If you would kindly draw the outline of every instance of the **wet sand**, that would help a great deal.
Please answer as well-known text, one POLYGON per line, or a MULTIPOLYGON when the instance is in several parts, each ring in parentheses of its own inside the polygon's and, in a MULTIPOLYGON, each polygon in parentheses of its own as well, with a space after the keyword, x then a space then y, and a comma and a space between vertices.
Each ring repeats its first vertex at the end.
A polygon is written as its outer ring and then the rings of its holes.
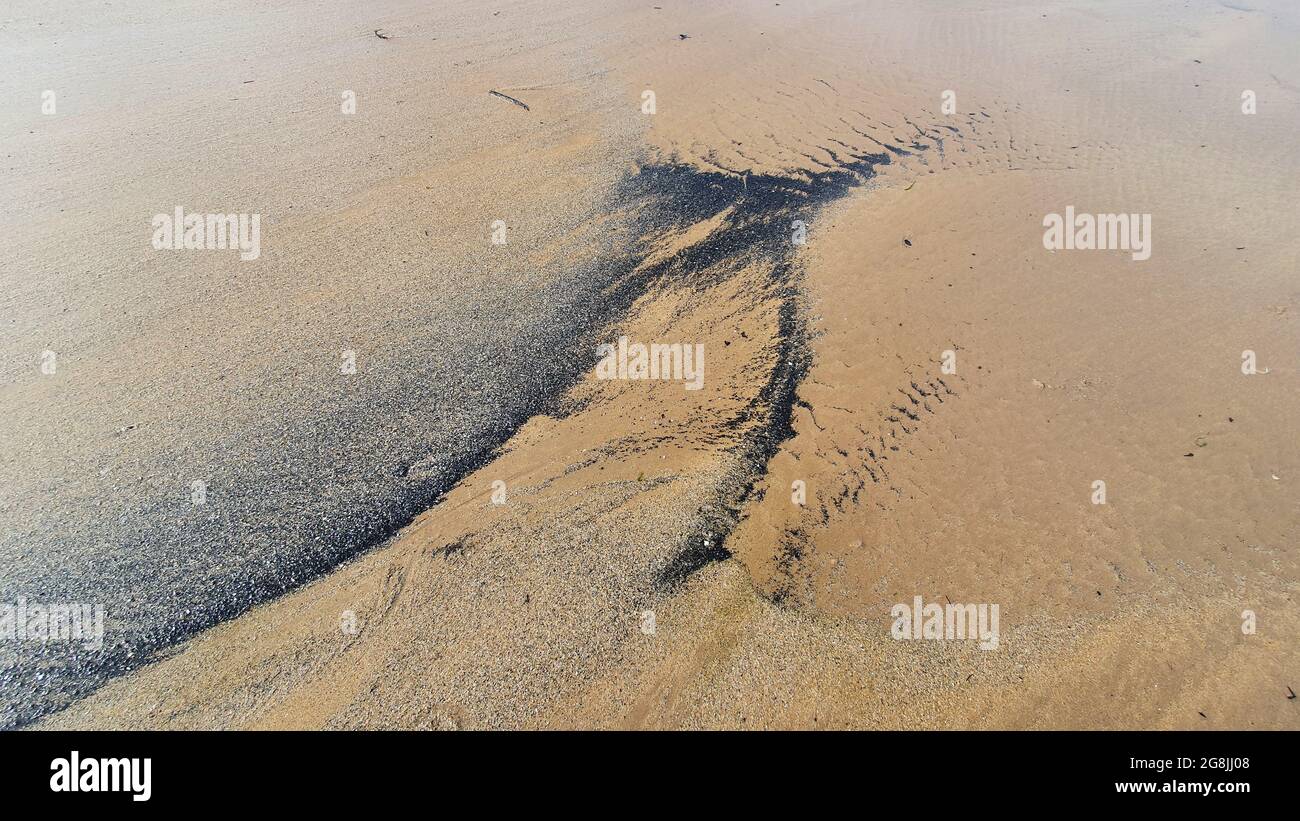
MULTIPOLYGON (((207 589, 183 563, 155 589, 188 589, 206 616, 186 621, 151 604, 112 634, 146 654, 95 678, 71 666, 71 690, 5 692, 19 719, 79 697, 39 727, 1296 727, 1297 609, 1296 288, 1295 134, 1300 68, 1291 50, 1300 21, 1287 6, 1059 2, 628 5, 427 12, 395 5, 376 39, 359 20, 326 18, 314 26, 357 33, 312 58, 342 70, 391 45, 400 83, 375 74, 373 91, 405 127, 347 136, 292 157, 308 169, 350 156, 349 172, 315 179, 309 213, 288 221, 263 282, 179 309, 163 300, 143 327, 162 345, 201 315, 252 347, 268 337, 289 358, 330 345, 362 319, 390 380, 347 403, 306 371, 293 390, 248 388, 222 419, 250 447, 322 449, 234 483, 263 501, 231 506, 264 540, 243 549, 252 563, 283 556, 268 582, 245 586, 228 522, 213 523, 207 589), (704 344, 705 387, 595 378, 595 345, 619 338, 704 344), (1000 604, 1001 646, 891 639, 890 607, 913 599, 1000 604), (1046 250, 1042 216, 1065 210, 1152 213, 1153 255, 1046 250), (490 260, 485 226, 504 212, 513 226, 509 261, 490 260), (431 198, 461 227, 420 238, 431 198), (306 534, 292 520, 334 510, 348 526, 306 534), (299 421, 250 437, 271 401, 299 421), (399 157, 380 178, 357 142, 399 157), (1242 350, 1255 350, 1266 373, 1241 374, 1242 350), (426 81, 430 60, 451 61, 444 84, 426 81), (330 484, 335 469, 373 490, 363 493, 330 484), (1241 113, 1245 88, 1258 92, 1258 114, 1241 113), (1258 632, 1242 634, 1242 610, 1258 614, 1258 632), (791 243, 794 220, 807 225, 807 245, 791 243), (1106 505, 1092 504, 1094 480, 1106 481, 1106 505), (655 91, 656 113, 641 113, 644 89, 655 91), (412 271, 447 270, 439 286, 412 271), (297 307, 272 321, 266 305, 297 307)), ((73 543, 99 493, 82 489, 8 549, 73 543)), ((157 414, 143 365, 67 389, 87 402, 122 396, 157 414)), ((196 353, 177 352, 181 408, 225 399, 196 353)), ((13 441, 8 466, 95 461, 62 444, 13 441)), ((19 381, 4 402, 32 417, 74 404, 19 381)), ((190 429, 140 426, 159 453, 211 448, 190 429)), ((144 573, 167 554, 108 532, 144 573)), ((139 501, 134 528, 191 533, 139 501)), ((292 199, 294 171, 267 169, 267 195, 292 199)), ((5 559, 5 592, 38 576, 24 560, 5 559)), ((85 356, 106 358, 107 332, 91 322, 85 356)), ((51 260, 54 250, 13 238, 18 259, 51 260)), ((274 369, 243 366, 231 378, 268 386, 274 369)), ((203 261, 181 258, 171 277, 203 261)))

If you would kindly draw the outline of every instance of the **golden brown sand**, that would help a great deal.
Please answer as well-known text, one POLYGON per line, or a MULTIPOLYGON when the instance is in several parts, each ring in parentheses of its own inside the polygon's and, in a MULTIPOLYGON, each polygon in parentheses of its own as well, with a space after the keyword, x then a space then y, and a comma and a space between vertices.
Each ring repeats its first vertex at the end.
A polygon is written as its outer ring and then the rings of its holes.
MULTIPOLYGON (((696 340, 708 350, 706 388, 587 379, 572 391, 576 413, 533 418, 498 455, 388 544, 289 595, 217 627, 42 723, 46 727, 1300 727, 1298 662, 1296 378, 1299 222, 1294 202, 1300 67, 1290 50, 1300 19, 1289 3, 1256 1, 1249 12, 1214 4, 1050 2, 729 3, 600 9, 565 48, 587 51, 635 118, 643 88, 658 95, 644 138, 655 151, 710 170, 795 173, 829 163, 826 146, 925 145, 812 220, 801 263, 799 308, 815 335, 792 430, 750 495, 738 497, 746 437, 770 421, 756 399, 783 356, 775 340, 782 297, 760 263, 708 285, 669 284, 640 300, 619 331, 635 338, 696 340), (1153 213, 1153 257, 1141 263, 1118 251, 1050 252, 1042 247, 1042 216, 1073 205, 1082 211, 1153 213), (889 606, 912 600, 1000 603, 1002 646, 891 640, 889 606), (725 539, 732 556, 670 584, 658 573, 687 540, 716 541, 705 525, 739 505, 740 524, 725 539), (1244 349, 1255 350, 1266 373, 1241 373, 1244 349), (1259 114, 1240 112, 1241 90, 1258 92, 1259 114), (941 114, 943 90, 956 91, 959 114, 941 114), (491 504, 494 480, 510 488, 506 505, 491 504), (1242 634, 1242 610, 1257 613, 1258 632, 1242 634), (807 505, 791 503, 793 481, 807 483, 807 505), (1106 505, 1091 503, 1094 480, 1107 483, 1106 505), (947 350, 956 352, 956 373, 940 370, 947 350)), ((581 190, 580 157, 619 114, 573 104, 591 119, 552 149, 518 149, 546 173, 517 196, 562 199, 555 191, 581 190)), ((515 66, 520 82, 500 87, 551 119, 574 79, 548 75, 555 42, 515 66)), ((475 153, 400 173, 387 185, 457 185, 490 160, 475 153)), ((680 234, 649 238, 664 260, 726 226, 725 214, 680 234)), ((382 220, 349 206, 339 219, 382 220)), ((376 183, 361 201, 390 196, 376 183)))

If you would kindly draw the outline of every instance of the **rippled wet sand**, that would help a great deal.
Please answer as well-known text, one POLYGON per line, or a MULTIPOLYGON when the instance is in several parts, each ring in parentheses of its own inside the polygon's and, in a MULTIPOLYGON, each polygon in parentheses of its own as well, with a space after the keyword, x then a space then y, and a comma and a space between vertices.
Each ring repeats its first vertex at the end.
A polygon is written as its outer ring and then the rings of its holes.
MULTIPOLYGON (((401 68, 396 164, 380 182, 358 157, 350 199, 323 182, 282 272, 301 271, 326 227, 376 235, 373 252, 326 264, 336 279, 301 289, 302 314, 336 326, 356 302, 403 319, 373 324, 375 350, 393 349, 392 385, 428 379, 428 420, 494 418, 524 384, 542 387, 477 442, 481 458, 456 460, 467 436, 408 436, 418 395, 357 406, 371 437, 406 449, 390 486, 421 480, 431 506, 381 547, 333 552, 318 570, 353 555, 342 567, 202 633, 43 722, 42 726, 271 727, 1295 727, 1296 585, 1295 312, 1294 137, 1300 70, 1287 44, 1300 22, 1284 3, 1244 12, 1207 1, 1171 11, 1162 3, 829 3, 647 7, 569 4, 545 27, 529 5, 489 18, 464 6, 440 20, 412 7, 381 21, 393 40, 351 43, 370 60, 381 45, 401 68), (1144 263, 1118 252, 1050 252, 1042 246, 1042 216, 1065 209, 1153 213, 1154 255, 1144 263), (962 642, 897 642, 890 637, 890 606, 918 595, 930 601, 999 603, 1003 634, 997 652, 962 642), (704 344, 705 386, 595 379, 595 345, 623 337, 704 344), (545 381, 510 358, 496 386, 474 385, 475 363, 449 400, 420 345, 445 336, 470 350, 497 343, 507 358, 544 350, 545 381), (484 261, 484 228, 499 213, 512 225, 508 260, 484 261), (426 294, 416 269, 476 270, 426 294), (429 106, 442 111, 432 143, 415 139, 429 106), (1242 375, 1242 349, 1256 350, 1268 374, 1242 375), (429 60, 447 69, 443 85, 416 79, 429 60), (516 332, 515 313, 541 319, 538 332, 516 332), (1259 113, 1241 113, 1242 89, 1257 91, 1259 113), (1242 634, 1242 610, 1258 613, 1258 633, 1242 634), (1090 502, 1096 479, 1107 482, 1106 505, 1090 502)), ((389 444, 330 461, 385 470, 389 444)), ((310 346, 316 337, 291 322, 280 344, 310 346)), ((311 418, 345 419, 326 397, 311 418)))

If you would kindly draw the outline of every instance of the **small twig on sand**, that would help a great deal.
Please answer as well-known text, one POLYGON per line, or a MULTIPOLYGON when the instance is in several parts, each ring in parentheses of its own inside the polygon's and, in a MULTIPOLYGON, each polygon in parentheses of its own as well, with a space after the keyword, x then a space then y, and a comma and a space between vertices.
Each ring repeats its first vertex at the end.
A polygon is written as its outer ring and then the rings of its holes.
POLYGON ((495 90, 490 90, 490 94, 507 100, 526 110, 530 110, 529 106, 525 103, 513 97, 499 92, 495 90))

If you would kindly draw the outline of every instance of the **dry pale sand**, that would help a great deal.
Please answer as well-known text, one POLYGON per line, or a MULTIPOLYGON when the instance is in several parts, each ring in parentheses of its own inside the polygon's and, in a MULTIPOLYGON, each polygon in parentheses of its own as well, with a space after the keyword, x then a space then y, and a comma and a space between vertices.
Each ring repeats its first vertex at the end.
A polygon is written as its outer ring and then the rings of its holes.
MULTIPOLYGON (((381 177, 359 157, 350 193, 312 206, 281 275, 322 265, 377 313, 420 300, 372 271, 356 286, 310 238, 326 224, 358 234, 396 218, 388 205, 430 187, 456 199, 455 218, 475 227, 509 202, 555 227, 551 240, 520 240, 522 281, 551 282, 564 266, 619 260, 607 286, 620 309, 594 338, 701 342, 707 351, 705 387, 581 377, 394 538, 305 585, 191 637, 36 724, 47 728, 1035 727, 1300 727, 1300 650, 1297 378, 1300 216, 1294 204, 1300 107, 1300 10, 1281 0, 1170 3, 1063 0, 960 2, 828 2, 526 5, 501 10, 507 33, 472 12, 446 35, 474 66, 424 85, 412 55, 406 115, 473 102, 484 114, 427 156, 412 148, 381 177), (1000 604, 1001 646, 891 639, 889 607, 919 595, 927 601, 1000 604), (1152 213, 1154 253, 1144 262, 1119 251, 1047 251, 1042 216, 1065 210, 1152 213), (550 124, 525 136, 496 130, 519 115, 550 124), (529 102, 527 113, 482 92, 488 87, 529 102), (792 220, 807 222, 808 244, 788 243, 792 220), (1242 90, 1257 92, 1258 114, 1241 113, 1242 90), (1261 373, 1241 373, 1245 349, 1257 352, 1261 373), (656 114, 641 113, 643 90, 655 91, 656 114), (1092 504, 1093 481, 1106 482, 1106 505, 1092 504), (1257 632, 1242 633, 1242 611, 1256 613, 1257 632), (806 483, 805 504, 791 501, 793 482, 806 483), (956 352, 955 374, 941 369, 944 351, 956 352), (940 108, 950 88, 958 111, 940 108)), ((383 21, 398 39, 440 36, 414 6, 383 21)), ((295 169, 267 170, 269 191, 346 149, 324 145, 295 169)), ((304 292, 303 313, 329 323, 339 290, 304 292)), ((449 235, 418 252, 436 260, 475 254, 449 235)), ((214 317, 264 304, 256 288, 211 308, 214 317)), ((355 57, 328 51, 298 58, 347 67, 355 57)))

